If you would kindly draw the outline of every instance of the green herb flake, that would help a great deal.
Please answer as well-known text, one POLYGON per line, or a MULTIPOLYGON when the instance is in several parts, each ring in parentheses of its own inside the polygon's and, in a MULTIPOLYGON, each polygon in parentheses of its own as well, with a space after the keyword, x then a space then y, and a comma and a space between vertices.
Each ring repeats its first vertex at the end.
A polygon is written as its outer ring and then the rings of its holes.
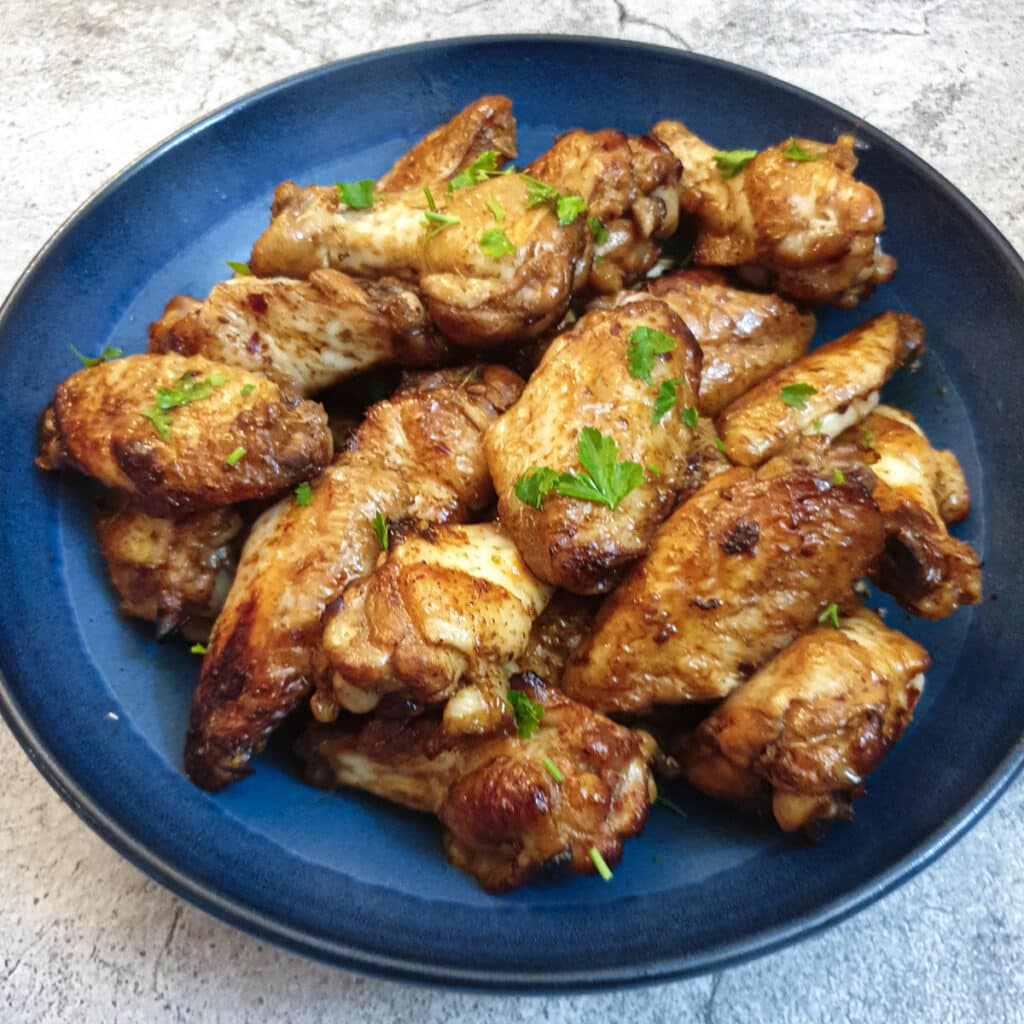
POLYGON ((596 869, 600 877, 606 882, 610 882, 613 878, 613 874, 599 850, 595 847, 591 847, 588 854, 596 869))
POLYGON ((639 326, 631 332, 627 345, 627 363, 630 376, 644 381, 648 386, 653 386, 652 373, 655 355, 666 354, 676 347, 676 339, 665 333, 646 326, 639 326))
POLYGON ((822 429, 823 425, 823 420, 819 419, 814 421, 811 426, 812 431, 816 433, 820 433, 822 429))
POLYGON ((662 382, 658 393, 653 404, 652 413, 652 424, 658 424, 661 420, 675 405, 678 399, 676 380, 669 379, 662 382))
POLYGON ((546 203, 556 203, 560 195, 556 188, 526 174, 519 174, 526 187, 527 193, 527 204, 529 208, 546 203))
POLYGON ((309 483, 304 481, 295 488, 294 495, 294 503, 298 506, 307 506, 311 505, 313 497, 312 489, 309 483))
POLYGON ((564 775, 550 758, 544 758, 542 763, 549 774, 555 781, 560 783, 564 781, 564 775))
POLYGON ((662 469, 653 463, 649 463, 647 466, 647 470, 650 474, 658 476, 662 474, 662 469))
POLYGON ((818 393, 817 389, 812 385, 802 382, 797 382, 783 387, 780 392, 781 400, 787 405, 798 410, 803 410, 806 405, 807 398, 818 393))
POLYGON ((496 260, 516 252, 516 248, 511 242, 503 228, 491 228, 482 233, 479 244, 481 251, 486 255, 496 260))
POLYGON ((252 383, 246 383, 241 389, 240 393, 242 398, 246 398, 250 396, 256 389, 256 385, 252 383))
POLYGON ((826 154, 822 151, 814 152, 810 152, 804 149, 791 136, 788 146, 782 150, 782 156, 787 159, 802 162, 812 162, 820 159, 826 154))
POLYGON ((660 793, 659 793, 655 801, 655 805, 664 807, 668 810, 683 818, 689 817, 684 810, 676 803, 672 800, 660 793))
POLYGON ((830 624, 835 630, 840 628, 838 607, 835 602, 830 602, 818 617, 817 621, 821 624, 830 624))
POLYGON ((499 154, 496 150, 486 150, 465 169, 456 174, 449 182, 447 188, 449 192, 462 188, 481 183, 491 177, 498 176, 503 172, 498 168, 499 154))
POLYGON ((543 498, 556 487, 560 474, 556 471, 546 467, 531 467, 517 479, 514 485, 514 492, 521 501, 537 509, 541 509, 543 498))
POLYGON ((716 152, 713 157, 723 178, 728 179, 736 175, 752 160, 756 157, 758 151, 750 149, 737 149, 733 150, 716 152))
POLYGON ((559 196, 556 202, 556 214, 559 225, 566 226, 572 224, 582 214, 587 211, 587 202, 582 196, 571 194, 559 196))
POLYGON ((680 408, 680 417, 683 423, 692 429, 697 428, 699 416, 696 406, 686 406, 680 408))
POLYGON ((513 710, 516 725, 520 738, 525 739, 531 738, 537 730, 544 714, 544 706, 531 700, 527 694, 518 690, 510 689, 507 693, 507 699, 513 710))
POLYGON ((876 438, 873 430, 866 427, 862 429, 862 447, 873 450, 876 438))
POLYGON ((423 190, 428 206, 428 210, 435 213, 437 210, 436 204, 429 186, 424 186, 423 190))
POLYGON ((226 461, 227 465, 232 466, 236 465, 246 454, 246 450, 244 447, 238 446, 227 456, 226 461))
POLYGON ((726 448, 724 443, 721 438, 716 436, 713 441, 714 445, 718 450, 724 454, 726 454, 726 448))
POLYGON ((381 512, 379 510, 375 512, 372 523, 374 533, 380 547, 384 551, 388 551, 390 541, 388 523, 381 512))
POLYGON ((589 216, 587 222, 593 238, 596 245, 601 246, 608 238, 608 229, 597 217, 589 216))
POLYGON ((837 468, 834 468, 832 474, 832 482, 836 485, 843 485, 846 481, 845 476, 841 470, 837 468))
POLYGON ((423 227, 432 228, 427 234, 426 239, 428 240, 434 237, 442 231, 451 226, 460 224, 461 220, 458 216, 448 215, 431 210, 424 212, 423 227))
POLYGON ((113 358, 120 356, 123 351, 119 348, 105 345, 98 356, 91 357, 85 355, 81 352, 73 345, 69 345, 70 350, 82 363, 86 367, 93 367, 113 358))
POLYGON ((196 642, 190 649, 190 653, 197 655, 205 655, 208 649, 205 644, 196 642))
POLYGON ((506 214, 500 203, 496 197, 491 197, 485 202, 488 208, 497 223, 504 222, 506 214))
POLYGON ((355 182, 335 182, 339 198, 345 205, 352 209, 367 209, 373 206, 373 191, 375 183, 372 179, 365 179, 355 182))
POLYGON ((250 276, 252 272, 248 263, 235 261, 225 261, 228 268, 232 270, 234 275, 239 277, 250 276))
POLYGON ((158 388, 154 405, 142 411, 141 415, 150 420, 162 439, 168 442, 171 432, 172 421, 168 411, 209 397, 214 390, 224 385, 229 378, 223 373, 214 373, 202 380, 198 380, 195 371, 186 371, 171 388, 158 388))

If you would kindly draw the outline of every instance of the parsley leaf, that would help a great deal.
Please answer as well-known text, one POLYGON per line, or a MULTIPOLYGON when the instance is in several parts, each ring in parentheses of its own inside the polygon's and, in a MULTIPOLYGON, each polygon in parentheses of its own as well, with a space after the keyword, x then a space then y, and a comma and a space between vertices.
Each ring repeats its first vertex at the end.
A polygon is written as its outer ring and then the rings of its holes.
POLYGON ((560 195, 556 202, 556 213, 559 225, 565 226, 573 223, 587 208, 587 201, 581 196, 572 194, 560 195))
POLYGON ((554 489, 560 477, 558 471, 545 467, 531 467, 517 479, 514 485, 514 492, 521 501, 537 509, 541 508, 544 496, 554 489))
POLYGON ((657 424, 675 405, 678 399, 676 380, 670 379, 662 382, 652 409, 652 424, 657 424))
POLYGON ((307 506, 311 505, 313 496, 311 485, 304 481, 295 488, 294 495, 294 503, 298 506, 307 506))
POLYGON ((606 882, 611 881, 614 875, 596 846, 592 846, 588 851, 588 855, 594 864, 598 874, 606 882))
POLYGON ((235 276, 250 276, 252 272, 248 263, 233 261, 226 261, 226 265, 232 270, 235 276))
POLYGON ((428 227, 435 225, 426 235, 427 240, 431 239, 448 227, 455 225, 460 224, 461 220, 458 216, 448 215, 431 210, 424 212, 423 226, 428 227))
POLYGON ((507 700, 512 707, 519 736, 523 739, 529 739, 537 730, 544 714, 544 706, 531 700, 527 694, 518 690, 510 689, 507 693, 507 700))
POLYGON ((527 204, 528 208, 547 203, 553 205, 559 225, 565 226, 573 223, 587 208, 587 202, 582 196, 571 194, 562 194, 554 187, 528 175, 520 174, 527 188, 527 204))
POLYGON ((373 203, 373 190, 375 183, 372 179, 364 179, 356 182, 335 182, 339 198, 348 207, 354 209, 366 209, 371 207, 373 203))
POLYGON ((200 381, 194 371, 186 371, 171 388, 158 388, 154 405, 142 411, 141 415, 150 420, 162 439, 167 442, 170 438, 172 421, 168 411, 209 397, 215 389, 226 383, 228 378, 225 374, 215 373, 200 381))
POLYGON ((548 202, 557 202, 560 194, 556 188, 524 173, 520 175, 527 188, 527 204, 529 208, 548 202))
POLYGON ((787 405, 798 410, 804 410, 807 398, 818 393, 817 389, 811 385, 803 382, 797 382, 783 387, 780 393, 782 401, 787 405))
POLYGON ((595 243, 599 245, 603 244, 608 238, 608 229, 597 217, 589 216, 587 222, 595 243))
POLYGON ((486 205, 497 223, 502 223, 505 219, 505 212, 499 201, 494 196, 487 200, 486 205))
POLYGON ((116 358, 122 354, 122 349, 106 345, 103 348, 99 356, 92 357, 86 356, 82 353, 73 345, 68 346, 73 353, 82 363, 86 367, 92 367, 100 364, 109 359, 116 358))
POLYGON ((465 187, 477 184, 502 173, 498 167, 499 153, 494 150, 486 150, 465 169, 456 174, 450 181, 447 187, 449 192, 465 187))
POLYGON ((630 377, 642 380, 650 386, 654 385, 651 374, 654 363, 654 355, 669 353, 676 346, 676 339, 662 332, 646 326, 639 326, 632 331, 629 337, 627 347, 627 361, 630 377))
POLYGON ((875 444, 875 433, 869 428, 862 428, 862 447, 869 449, 873 449, 875 444))
POLYGON ((698 422, 698 409, 694 406, 688 406, 680 408, 680 418, 685 425, 693 429, 697 428, 698 422))
POLYGON ((724 454, 726 454, 726 448, 724 443, 721 438, 716 436, 713 441, 714 445, 718 450, 724 454))
POLYGON ((727 179, 736 175, 752 160, 756 157, 758 151, 750 149, 736 149, 729 151, 720 151, 715 153, 713 157, 723 178, 727 179))
POLYGON ((249 397, 255 390, 255 384, 251 383, 246 383, 241 389, 240 393, 242 398, 249 397))
POLYGON ((382 513, 378 510, 374 515, 372 523, 373 529, 380 548, 384 551, 389 550, 389 527, 387 522, 382 513))
POLYGON ((656 465, 650 462, 647 466, 647 470, 650 474, 658 476, 662 474, 661 468, 656 465))
POLYGON ((429 211, 436 212, 437 210, 436 204, 429 186, 424 186, 423 191, 427 201, 429 211))
POLYGON ((226 461, 227 465, 232 466, 236 465, 246 454, 246 450, 243 446, 238 446, 227 456, 226 461))
POLYGON ((190 653, 198 655, 205 655, 208 649, 205 644, 197 642, 190 647, 190 653))
POLYGON ((832 480, 833 484, 838 485, 844 484, 846 479, 841 469, 835 468, 832 474, 832 480))
POLYGON ((835 602, 830 602, 818 617, 817 621, 821 624, 829 624, 836 629, 840 628, 838 608, 835 602))
POLYGON ((516 249, 502 228, 491 228, 481 234, 479 245, 484 254, 494 259, 499 259, 506 255, 515 253, 516 249))
POLYGON ((544 758, 542 763, 549 774, 556 782, 560 782, 564 781, 564 775, 551 759, 546 757, 544 758))
POLYGON ((812 153, 804 149, 791 136, 788 147, 782 151, 782 156, 791 160, 803 162, 813 162, 825 156, 825 153, 821 151, 812 153))

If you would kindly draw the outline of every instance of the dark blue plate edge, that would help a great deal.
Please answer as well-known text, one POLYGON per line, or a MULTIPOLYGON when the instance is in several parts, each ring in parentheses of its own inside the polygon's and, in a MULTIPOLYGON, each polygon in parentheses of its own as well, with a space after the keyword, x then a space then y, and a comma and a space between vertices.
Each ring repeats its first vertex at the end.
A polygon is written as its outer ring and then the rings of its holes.
MULTIPOLYGON (((872 879, 819 909, 783 926, 684 959, 659 960, 639 967, 538 974, 475 970, 389 958, 308 934, 279 923, 192 880, 139 843, 82 791, 54 758, 15 701, 0 670, 0 714, 41 775, 84 822, 130 862, 181 897, 220 920, 293 953, 388 980, 414 982, 434 987, 540 994, 583 992, 666 982, 733 966, 816 934, 873 903, 922 870, 959 840, 986 814, 1024 768, 1024 737, 1018 741, 960 812, 938 826, 912 851, 872 879)), ((599 37, 546 34, 511 34, 434 40, 374 51, 302 71, 233 100, 175 132, 115 174, 61 224, 20 275, 0 309, 0 332, 4 327, 9 311, 58 240, 124 181, 191 136, 263 98, 337 69, 407 54, 470 47, 512 45, 599 46, 689 59, 773 86, 811 103, 856 126, 858 131, 898 153, 946 200, 961 208, 997 254, 1024 280, 1024 261, 986 215, 951 182, 895 139, 843 108, 808 91, 764 73, 731 62, 672 47, 599 37)))

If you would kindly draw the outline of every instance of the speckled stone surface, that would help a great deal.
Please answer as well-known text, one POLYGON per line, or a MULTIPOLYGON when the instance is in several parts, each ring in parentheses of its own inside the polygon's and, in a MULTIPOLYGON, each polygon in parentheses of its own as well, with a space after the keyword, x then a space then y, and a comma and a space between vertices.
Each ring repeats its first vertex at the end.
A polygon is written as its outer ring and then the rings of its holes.
MULTIPOLYGON (((823 0, 817 1, 679 0, 461 0, 438 6, 407 0, 367 0, 357 5, 271 0, 252 5, 164 0, 1 0, 0 122, 2 126, 0 292, 6 292, 35 251, 81 201, 133 157, 195 117, 246 91, 305 68, 386 45, 505 29, 608 35, 680 46, 732 60, 790 80, 854 110, 928 159, 981 206, 1020 251, 1024 248, 1024 7, 1019 0, 823 0)), ((130 866, 88 830, 44 783, 6 730, 0 730, 0 1021, 103 1023, 184 1021, 394 1022, 653 1022, 1005 1022, 1024 1021, 1024 782, 1019 782, 971 834, 931 868, 879 904, 820 936, 750 964, 693 981, 604 995, 533 999, 453 994, 369 980, 305 962, 250 939, 182 903, 130 866)))

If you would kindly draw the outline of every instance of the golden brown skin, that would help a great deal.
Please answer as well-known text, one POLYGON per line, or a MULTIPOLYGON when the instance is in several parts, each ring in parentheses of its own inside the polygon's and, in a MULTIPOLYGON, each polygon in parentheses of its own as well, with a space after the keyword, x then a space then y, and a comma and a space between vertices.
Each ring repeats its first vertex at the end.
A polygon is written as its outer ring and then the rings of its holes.
POLYGON ((204 641, 223 603, 236 566, 238 539, 244 525, 241 517, 231 508, 218 508, 178 520, 152 518, 130 502, 122 502, 116 510, 96 516, 96 532, 111 580, 120 597, 120 609, 127 614, 156 624, 157 636, 161 638, 178 628, 204 641))
POLYGON ((550 686, 558 687, 569 658, 590 631, 600 603, 598 598, 586 597, 565 591, 557 591, 550 602, 533 623, 526 647, 516 660, 519 669, 537 676, 550 686))
POLYGON ((322 695, 313 703, 317 717, 324 721, 323 710, 332 704, 358 714, 373 710, 385 694, 421 706, 442 703, 467 685, 497 678, 504 684, 503 666, 517 658, 527 645, 532 624, 549 600, 553 591, 532 576, 507 533, 496 522, 467 525, 447 525, 396 534, 372 575, 350 584, 325 614, 322 645, 329 669, 321 683, 322 695))
POLYGON ((920 357, 924 351, 924 326, 909 314, 888 312, 880 314, 845 335, 818 348, 768 377, 729 405, 717 418, 717 428, 730 459, 737 464, 754 466, 777 454, 803 434, 821 433, 832 438, 865 417, 877 403, 879 389, 897 370, 920 357), (784 388, 806 384, 817 391, 804 397, 802 409, 783 401, 784 388))
POLYGON ((723 702, 695 731, 679 738, 672 748, 687 782, 711 796, 739 804, 755 812, 772 812, 780 827, 789 832, 817 821, 851 817, 850 803, 864 793, 864 781, 901 736, 924 685, 923 674, 931 664, 927 652, 913 640, 885 626, 875 613, 862 609, 840 620, 839 630, 827 624, 799 638, 723 702))
POLYGON ((877 480, 873 495, 883 515, 887 537, 885 552, 872 571, 871 578, 882 589, 894 595, 903 607, 914 614, 934 621, 950 616, 963 604, 979 604, 982 595, 981 572, 978 556, 969 545, 949 535, 946 522, 963 520, 970 510, 970 495, 960 466, 953 452, 934 449, 910 413, 882 405, 857 428, 853 428, 838 440, 858 447, 877 480))
POLYGON ((52 406, 42 416, 39 467, 46 469, 69 466, 128 496, 148 515, 178 519, 203 510, 275 494, 319 473, 332 457, 332 441, 323 407, 304 400, 264 377, 198 356, 186 357, 176 354, 126 356, 78 371, 58 386, 52 406), (183 379, 203 382, 219 375, 224 380, 205 397, 169 411, 170 435, 166 441, 143 412, 154 404, 159 388, 175 388, 183 379), (230 465, 227 460, 236 448, 244 448, 244 457, 230 465))
POLYGON ((684 167, 679 195, 682 207, 696 216, 698 229, 693 261, 700 266, 734 266, 754 284, 800 302, 852 308, 895 273, 897 261, 882 252, 877 237, 884 229, 884 209, 876 191, 853 176, 857 165, 853 136, 842 135, 831 145, 807 139, 790 139, 764 150, 733 177, 725 178, 714 159, 716 151, 679 122, 662 121, 653 128, 653 135, 668 146, 684 167), (815 159, 801 161, 787 158, 782 154, 794 141, 808 154, 821 154, 815 159))
POLYGON ((488 463, 498 496, 500 517, 531 569, 542 580, 578 593, 604 593, 613 588, 627 567, 645 552, 659 523, 670 513, 680 493, 687 489, 699 467, 690 460, 696 450, 696 432, 682 422, 677 408, 653 424, 652 407, 662 381, 676 379, 679 407, 695 406, 700 370, 700 353, 684 323, 663 303, 651 298, 588 314, 551 344, 517 404, 488 430, 486 445, 488 463), (619 443, 620 461, 634 461, 645 467, 643 482, 615 507, 549 492, 538 510, 515 495, 515 482, 532 467, 547 467, 560 472, 578 469, 578 437, 583 427, 592 427, 619 443), (630 335, 640 326, 663 332, 677 340, 673 350, 655 358, 651 385, 629 374, 627 351, 630 335), (653 464, 661 473, 648 471, 653 464))
POLYGON ((646 558, 603 604, 588 640, 574 653, 561 682, 567 695, 601 711, 645 712, 655 705, 717 700, 727 695, 813 623, 829 601, 847 602, 851 587, 884 548, 881 514, 862 488, 848 484, 833 487, 799 469, 763 477, 747 469, 735 469, 714 479, 675 511, 659 531, 646 558))
POLYGON ((428 320, 420 295, 407 283, 385 278, 375 282, 357 281, 336 270, 314 270, 308 281, 240 276, 215 286, 204 302, 177 295, 150 329, 150 351, 198 355, 264 375, 305 395, 311 395, 364 370, 387 365, 414 366, 436 364, 448 355, 450 347, 428 320))
POLYGON ((733 287, 723 275, 714 270, 694 269, 665 275, 648 282, 647 291, 668 304, 692 332, 703 354, 699 399, 700 412, 713 417, 764 378, 804 355, 816 328, 815 316, 773 294, 762 294, 733 287))
POLYGON ((517 127, 512 111, 512 101, 504 95, 486 95, 472 102, 452 118, 431 132, 395 162, 391 169, 379 179, 375 187, 379 193, 395 192, 443 183, 470 165, 485 151, 492 150, 498 152, 500 164, 517 156, 517 127))
POLYGON ((393 523, 410 518, 433 522, 459 521, 494 500, 483 452, 483 430, 520 394, 522 380, 503 367, 491 366, 467 372, 466 367, 417 376, 390 398, 373 406, 349 445, 312 485, 312 503, 298 506, 290 495, 262 515, 254 526, 242 554, 234 584, 214 630, 195 695, 185 754, 186 772, 200 787, 214 791, 250 772, 249 759, 279 722, 299 704, 312 685, 311 656, 319 642, 321 617, 328 603, 351 581, 370 574, 381 552, 372 525, 376 511, 393 523))
POLYGON ((545 707, 539 727, 532 737, 522 740, 512 727, 497 735, 468 738, 435 754, 434 736, 442 727, 436 715, 401 720, 374 717, 356 733, 335 727, 314 727, 301 738, 298 749, 309 781, 322 788, 353 786, 416 810, 435 814, 445 827, 444 845, 450 861, 492 892, 508 892, 550 868, 564 866, 584 875, 596 873, 589 851, 595 847, 610 866, 619 862, 623 841, 641 832, 656 791, 648 768, 654 742, 571 701, 530 675, 516 677, 511 684, 545 707), (557 782, 543 763, 547 757, 564 778, 557 782))

